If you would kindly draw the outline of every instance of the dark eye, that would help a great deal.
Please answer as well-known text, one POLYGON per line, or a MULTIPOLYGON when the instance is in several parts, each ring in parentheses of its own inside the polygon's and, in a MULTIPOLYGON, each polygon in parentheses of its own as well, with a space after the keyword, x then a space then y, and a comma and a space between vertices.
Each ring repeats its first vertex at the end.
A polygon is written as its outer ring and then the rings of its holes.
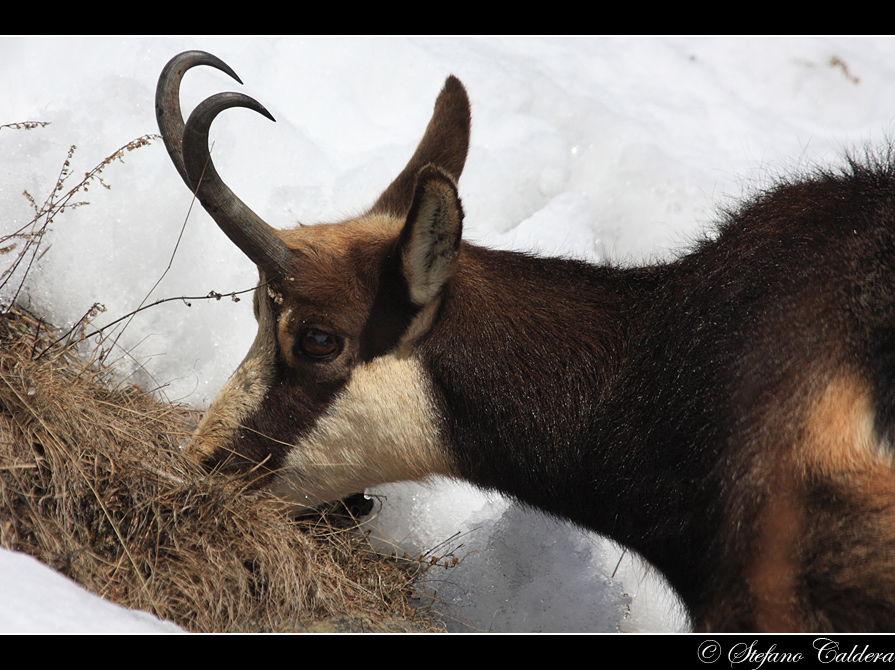
POLYGON ((297 343, 297 347, 302 354, 307 357, 316 360, 322 360, 331 358, 335 356, 340 352, 341 346, 339 340, 333 335, 317 329, 311 328, 302 331, 299 335, 297 343))

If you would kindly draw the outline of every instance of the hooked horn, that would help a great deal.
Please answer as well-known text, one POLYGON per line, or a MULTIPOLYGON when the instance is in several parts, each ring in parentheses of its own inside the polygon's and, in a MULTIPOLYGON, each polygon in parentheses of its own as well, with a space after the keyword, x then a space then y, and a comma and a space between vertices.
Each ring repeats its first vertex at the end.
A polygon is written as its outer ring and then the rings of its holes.
POLYGON ((242 84, 233 70, 217 57, 203 51, 190 51, 179 54, 170 60, 161 73, 156 92, 156 115, 161 135, 172 161, 186 184, 223 231, 262 271, 268 279, 288 273, 291 268, 292 253, 273 228, 266 223, 229 189, 218 174, 211 159, 208 147, 208 131, 213 120, 220 112, 231 107, 247 107, 273 120, 273 116, 259 103, 250 97, 236 93, 217 94, 200 103, 184 125, 179 99, 179 89, 182 78, 187 70, 197 65, 209 65, 223 71, 242 84))

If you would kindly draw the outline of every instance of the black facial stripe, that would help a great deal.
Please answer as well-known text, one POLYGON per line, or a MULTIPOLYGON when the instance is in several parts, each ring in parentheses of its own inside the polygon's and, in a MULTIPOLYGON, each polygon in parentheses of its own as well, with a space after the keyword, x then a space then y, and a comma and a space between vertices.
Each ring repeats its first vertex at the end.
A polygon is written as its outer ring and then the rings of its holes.
POLYGON ((359 346, 359 357, 362 362, 367 362, 390 351, 397 345, 420 309, 411 302, 407 281, 400 270, 397 254, 394 254, 386 260, 369 317, 361 332, 359 346))

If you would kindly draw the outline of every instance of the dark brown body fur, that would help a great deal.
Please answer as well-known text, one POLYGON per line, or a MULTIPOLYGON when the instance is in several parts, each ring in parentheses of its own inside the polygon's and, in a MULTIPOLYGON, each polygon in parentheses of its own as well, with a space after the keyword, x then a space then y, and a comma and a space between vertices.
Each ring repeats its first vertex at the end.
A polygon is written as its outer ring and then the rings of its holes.
POLYGON ((669 265, 624 270, 466 247, 438 320, 420 347, 443 406, 446 431, 464 477, 606 535, 639 551, 662 571, 686 603, 698 627, 705 630, 784 630, 895 631, 895 476, 891 467, 895 314, 895 183, 890 165, 877 164, 774 189, 730 217, 716 238, 669 265))

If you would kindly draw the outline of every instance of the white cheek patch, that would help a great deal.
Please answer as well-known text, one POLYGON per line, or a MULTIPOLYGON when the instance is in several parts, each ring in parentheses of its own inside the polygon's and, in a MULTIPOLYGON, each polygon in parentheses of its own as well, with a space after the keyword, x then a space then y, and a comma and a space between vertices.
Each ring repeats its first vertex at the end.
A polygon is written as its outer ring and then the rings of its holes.
POLYGON ((439 435, 427 379, 418 361, 405 353, 394 352, 353 369, 350 381, 306 437, 294 443, 273 486, 274 492, 290 501, 309 506, 362 491, 368 487, 387 482, 422 479, 437 474, 452 476, 454 472, 439 435))

